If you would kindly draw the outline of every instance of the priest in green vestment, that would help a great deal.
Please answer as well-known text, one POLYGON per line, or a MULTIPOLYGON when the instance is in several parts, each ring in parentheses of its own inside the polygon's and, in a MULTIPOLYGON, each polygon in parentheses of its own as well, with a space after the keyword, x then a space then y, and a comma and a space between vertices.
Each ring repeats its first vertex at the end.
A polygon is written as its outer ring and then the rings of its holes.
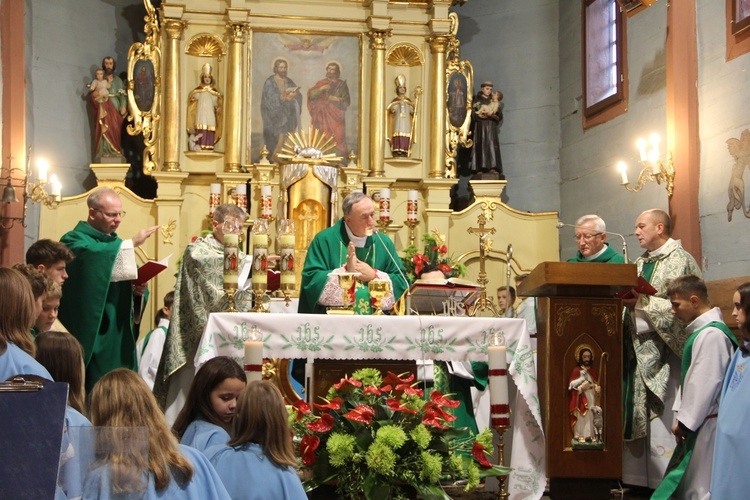
MULTIPOLYGON (((194 358, 210 313, 227 311, 228 299, 223 286, 224 254, 224 233, 229 229, 241 229, 247 216, 244 210, 232 204, 222 204, 216 208, 212 221, 212 233, 197 239, 188 245, 183 255, 176 281, 172 315, 153 389, 155 396, 165 410, 167 421, 171 424, 185 403, 188 390, 196 372, 194 358)), ((239 289, 234 297, 238 310, 249 310, 251 294, 239 289)), ((243 252, 238 252, 238 271, 243 269, 246 256, 243 252)))
POLYGON ((575 224, 575 237, 578 247, 578 251, 575 257, 568 259, 568 262, 583 262, 612 263, 621 264, 625 262, 623 255, 612 249, 606 241, 607 235, 605 222, 598 215, 584 215, 577 220, 575 224))
POLYGON ((392 241, 386 236, 380 233, 375 234, 374 204, 372 200, 361 191, 355 191, 345 198, 342 205, 343 217, 331 227, 322 231, 315 236, 308 249, 302 274, 301 290, 298 309, 298 313, 325 313, 328 307, 343 306, 342 291, 338 284, 338 279, 330 273, 347 271, 360 273, 355 294, 355 314, 371 314, 371 304, 367 283, 375 278, 387 280, 391 283, 391 291, 382 301, 383 310, 390 310, 409 285, 405 278, 405 271, 392 241))
POLYGON ((68 277, 63 286, 63 294, 59 310, 59 319, 80 342, 84 350, 87 392, 105 373, 120 367, 136 369, 135 342, 132 323, 133 293, 143 295, 143 287, 134 287, 132 280, 138 277, 134 249, 143 244, 160 226, 143 229, 130 239, 124 241, 115 233, 125 215, 119 195, 112 188, 102 187, 93 191, 87 200, 88 216, 87 221, 80 221, 73 230, 62 236, 61 242, 71 250, 76 257, 67 265, 68 277))

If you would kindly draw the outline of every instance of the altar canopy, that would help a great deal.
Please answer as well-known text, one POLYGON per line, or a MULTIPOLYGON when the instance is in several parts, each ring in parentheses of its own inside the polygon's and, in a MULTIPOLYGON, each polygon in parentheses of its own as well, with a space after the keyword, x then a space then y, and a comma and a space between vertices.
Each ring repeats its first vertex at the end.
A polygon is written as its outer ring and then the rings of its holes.
POLYGON ((300 314, 282 316, 259 313, 212 313, 209 319, 194 360, 196 368, 215 356, 229 356, 244 365, 244 342, 248 340, 253 326, 263 334, 264 356, 268 358, 307 358, 351 360, 384 359, 398 360, 487 361, 487 344, 498 331, 507 346, 508 371, 519 390, 514 406, 515 418, 510 467, 514 468, 509 478, 508 490, 511 499, 541 498, 546 483, 545 441, 541 426, 541 417, 534 360, 530 337, 523 319, 474 318, 433 316, 349 316, 300 314))

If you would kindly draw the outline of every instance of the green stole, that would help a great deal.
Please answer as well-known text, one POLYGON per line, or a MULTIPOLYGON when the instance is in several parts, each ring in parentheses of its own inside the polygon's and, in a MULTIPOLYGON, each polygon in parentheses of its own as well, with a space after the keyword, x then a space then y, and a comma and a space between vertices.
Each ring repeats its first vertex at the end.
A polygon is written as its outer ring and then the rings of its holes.
MULTIPOLYGON (((690 461, 699 429, 689 433, 685 440, 678 443, 670 460, 663 481, 654 492, 651 499, 662 500, 669 500, 677 489, 690 461)), ((717 321, 713 321, 694 332, 686 342, 682 357, 681 386, 683 386, 687 372, 691 364, 693 344, 698 335, 706 328, 713 327, 722 331, 730 340, 736 349, 738 344, 737 339, 725 323, 717 321)))

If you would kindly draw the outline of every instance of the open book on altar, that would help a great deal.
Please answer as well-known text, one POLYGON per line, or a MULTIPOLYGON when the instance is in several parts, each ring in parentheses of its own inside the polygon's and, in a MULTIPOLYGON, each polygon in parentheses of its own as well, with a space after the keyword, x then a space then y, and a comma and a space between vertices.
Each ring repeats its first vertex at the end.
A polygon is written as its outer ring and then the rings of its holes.
POLYGON ((138 268, 138 276, 133 282, 138 285, 143 285, 167 268, 169 260, 172 254, 160 261, 150 260, 138 268))
POLYGON ((443 304, 450 298, 467 306, 471 305, 476 299, 480 286, 476 283, 458 278, 450 278, 448 279, 424 280, 420 279, 416 280, 409 290, 410 308, 420 314, 444 314, 444 309, 443 304))

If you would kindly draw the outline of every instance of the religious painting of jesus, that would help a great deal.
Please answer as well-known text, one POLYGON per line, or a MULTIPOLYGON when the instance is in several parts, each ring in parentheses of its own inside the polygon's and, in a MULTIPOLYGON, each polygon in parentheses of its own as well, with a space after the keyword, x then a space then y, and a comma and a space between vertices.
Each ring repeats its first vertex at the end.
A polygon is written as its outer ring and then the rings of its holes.
POLYGON ((288 135, 301 130, 307 132, 309 125, 331 137, 336 144, 331 151, 345 159, 351 151, 358 155, 359 149, 361 63, 360 58, 362 40, 360 35, 339 35, 304 33, 283 33, 258 31, 252 34, 251 85, 248 122, 248 158, 253 162, 259 161, 263 145, 269 152, 269 160, 275 163, 288 135))

